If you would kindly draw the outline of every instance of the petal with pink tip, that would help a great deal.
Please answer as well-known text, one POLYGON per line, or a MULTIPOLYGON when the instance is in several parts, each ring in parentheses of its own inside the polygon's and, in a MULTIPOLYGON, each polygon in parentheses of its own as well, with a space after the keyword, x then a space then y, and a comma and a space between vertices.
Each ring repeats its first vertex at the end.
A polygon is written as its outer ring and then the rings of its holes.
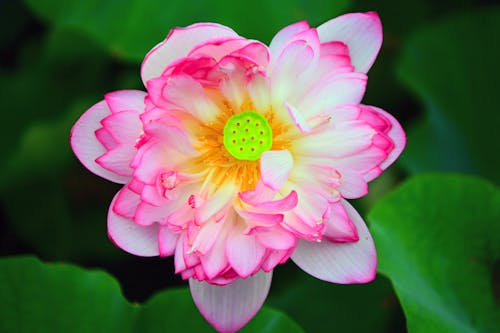
POLYGON ((291 233, 279 226, 275 226, 275 227, 268 231, 256 232, 255 236, 260 243, 264 246, 269 249, 278 250, 287 250, 294 247, 297 243, 297 238, 291 233))
POLYGON ((160 256, 166 257, 174 254, 178 239, 179 235, 173 232, 166 226, 160 226, 158 236, 159 252, 160 256))
POLYGON ((101 123, 103 126, 116 141, 120 143, 124 143, 128 144, 133 147, 140 136, 142 131, 142 124, 139 117, 140 113, 133 111, 121 111, 123 112, 114 113, 107 117, 102 120, 101 123))
POLYGON ((211 23, 199 23, 183 28, 176 28, 171 31, 165 40, 152 49, 146 56, 142 64, 141 73, 142 80, 145 85, 148 80, 160 76, 167 66, 175 60, 186 56, 194 47, 208 40, 224 37, 237 37, 238 35, 231 29, 222 25, 211 23))
POLYGON ((267 109, 269 105, 270 97, 270 81, 268 77, 266 77, 264 73, 258 72, 250 76, 247 83, 247 91, 249 95, 251 100, 257 111, 264 114, 267 109))
POLYGON ((342 200, 342 204, 346 210, 349 217, 357 229, 360 241, 348 243, 334 243, 324 240, 318 243, 301 240, 292 256, 292 260, 302 269, 309 274, 319 279, 331 282, 344 284, 355 283, 365 283, 371 281, 375 278, 377 264, 377 260, 375 248, 372 238, 363 220, 353 207, 346 201, 342 200))
POLYGON ((112 113, 116 113, 124 111, 135 111, 139 113, 144 112, 145 106, 144 100, 147 94, 145 92, 137 90, 121 90, 108 93, 105 96, 105 100, 109 107, 112 113))
POLYGON ((354 170, 347 168, 338 171, 340 172, 340 184, 337 190, 341 193, 343 198, 350 199, 354 199, 362 197, 368 193, 368 186, 366 181, 360 173, 354 170))
POLYGON ((218 108, 212 100, 208 98, 202 85, 192 77, 184 74, 179 74, 168 78, 162 92, 162 96, 169 102, 181 108, 185 111, 204 122, 208 122, 214 119, 218 113, 218 108))
POLYGON ((317 29, 321 42, 325 43, 333 41, 338 41, 342 42, 348 46, 352 64, 355 66, 356 71, 367 73, 374 61, 380 49, 382 42, 382 28, 380 20, 378 16, 375 12, 369 12, 367 13, 353 13, 340 16, 320 25, 317 29))
POLYGON ((365 91, 367 80, 367 76, 362 73, 352 72, 328 75, 309 87, 299 99, 298 97, 295 107, 302 112, 304 118, 308 119, 335 107, 340 105, 349 104, 358 104, 362 99, 365 91))
POLYGON ((224 286, 218 286, 192 279, 189 280, 190 288, 193 299, 196 305, 204 317, 209 322, 220 332, 224 333, 235 332, 245 325, 259 310, 263 304, 268 294, 272 278, 272 273, 259 272, 253 276, 246 279, 239 279, 231 283, 224 286))
POLYGON ((159 229, 157 224, 149 226, 142 226, 138 225, 133 221, 118 215, 112 209, 118 196, 117 193, 111 204, 108 213, 108 234, 111 240, 120 248, 132 254, 140 256, 155 256, 159 255, 158 236, 159 229))
POLYGON ((226 257, 233 268, 241 277, 245 278, 251 275, 257 270, 263 259, 265 254, 265 249, 257 240, 254 235, 245 235, 242 228, 238 228, 232 230, 228 236, 226 247, 226 257))
POLYGON ((292 121, 299 130, 303 133, 309 133, 313 130, 312 129, 303 116, 296 108, 289 103, 285 101, 285 106, 292 121))
POLYGON ((130 190, 129 185, 125 185, 117 194, 114 203, 111 207, 115 213, 125 218, 132 219, 135 214, 137 207, 141 201, 139 195, 130 190))
POLYGON ((340 201, 331 204, 325 222, 326 227, 323 235, 329 240, 333 242, 354 242, 360 240, 356 228, 349 218, 346 210, 340 201))
POLYGON ((122 144, 113 149, 108 151, 96 159, 95 162, 103 168, 112 172, 118 175, 126 177, 131 177, 133 173, 133 170, 130 166, 130 162, 133 158, 136 151, 135 147, 128 145, 122 144))
POLYGON ((388 133, 385 134, 393 141, 395 146, 389 153, 386 159, 380 164, 380 168, 383 170, 390 166, 399 156, 403 150, 406 144, 406 136, 404 131, 399 123, 392 115, 385 111, 381 109, 376 107, 370 106, 371 110, 380 114, 388 120, 389 120, 392 126, 388 133))
POLYGON ((271 41, 269 48, 271 55, 276 57, 280 55, 284 47, 290 40, 293 36, 298 34, 309 29, 310 29, 309 24, 305 21, 301 21, 290 25, 282 29, 275 35, 271 41))
POLYGON ((151 225, 155 223, 163 223, 168 215, 168 211, 167 207, 163 206, 157 207, 159 206, 150 205, 143 200, 137 207, 133 220, 138 224, 142 226, 146 226, 151 225))
POLYGON ((269 187, 278 192, 287 180, 289 176, 293 166, 293 158, 291 154, 288 150, 280 150, 278 151, 268 151, 264 152, 261 156, 260 163, 260 169, 262 182, 269 187))
POLYGON ((243 192, 239 195, 242 200, 258 209, 267 213, 278 213, 290 210, 296 207, 298 201, 298 197, 296 191, 291 191, 287 196, 281 199, 272 201, 262 202, 257 202, 247 201, 247 199, 253 199, 246 196, 247 192, 243 192))
POLYGON ((98 140, 95 133, 101 126, 100 120, 112 114, 105 101, 101 101, 93 106, 84 113, 72 128, 70 138, 71 147, 77 157, 86 168, 97 175, 114 182, 123 184, 127 183, 130 177, 117 174, 104 168, 96 163, 96 159, 108 151, 98 140))

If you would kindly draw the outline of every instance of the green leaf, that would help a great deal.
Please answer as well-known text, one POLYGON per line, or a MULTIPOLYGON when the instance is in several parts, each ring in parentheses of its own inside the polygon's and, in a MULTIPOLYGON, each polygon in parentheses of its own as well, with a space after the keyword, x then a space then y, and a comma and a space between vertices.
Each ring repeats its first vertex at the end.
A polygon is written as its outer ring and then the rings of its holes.
POLYGON ((500 309, 495 303, 492 287, 493 266, 500 257, 500 194, 499 188, 477 177, 451 174, 427 174, 413 177, 392 193, 380 201, 373 209, 369 215, 372 233, 375 240, 379 257, 379 271, 390 278, 401 302, 406 315, 409 331, 426 333, 439 332, 493 332, 500 321, 500 309))
POLYGON ((273 281, 277 281, 268 299, 269 304, 287 313, 309 332, 321 333, 340 332, 377 332, 384 333, 389 332, 394 313, 398 308, 396 297, 388 280, 379 275, 373 283, 360 285, 340 285, 319 280, 298 269, 293 265, 286 265, 275 270, 273 281))
POLYGON ((131 332, 130 328, 134 320, 136 311, 133 306, 122 297, 118 283, 106 273, 98 271, 87 271, 71 265, 61 264, 44 264, 32 257, 14 257, 0 259, 0 310, 2 317, 0 324, 0 332, 76 332, 117 332, 124 333, 131 332))
POLYGON ((309 19, 314 26, 334 17, 347 8, 349 1, 341 0, 317 3, 301 0, 279 0, 273 1, 255 0, 250 3, 244 2, 235 2, 229 3, 225 0, 193 1, 173 0, 169 1, 159 0, 90 0, 86 1, 70 0, 62 2, 57 0, 25 0, 26 4, 40 17, 52 25, 82 32, 96 40, 116 56, 128 61, 140 62, 148 51, 164 39, 169 30, 176 26, 184 26, 199 22, 215 22, 227 25, 245 37, 261 39, 266 42, 281 28, 298 20, 309 19))
POLYGON ((497 111, 497 76, 492 74, 500 57, 500 43, 496 42, 500 28, 500 7, 496 6, 452 16, 419 29, 410 39, 402 54, 398 68, 399 75, 404 83, 421 99, 426 111, 425 118, 416 130, 409 132, 407 150, 403 156, 403 161, 411 171, 425 171, 448 170, 468 172, 478 172, 496 182, 500 181, 500 161, 498 154, 494 154, 499 117, 497 111))
MULTIPOLYGON (((32 257, 13 257, 0 259, 0 310, 2 317, 0 324, 0 332, 47 332, 56 333, 60 332, 157 333, 184 331, 189 332, 216 332, 202 317, 195 306, 187 288, 166 290, 158 293, 143 305, 131 304, 122 295, 118 283, 106 273, 101 271, 90 271, 68 264, 45 264, 32 257)), ((240 332, 258 332, 269 333, 276 332, 299 333, 303 332, 300 327, 284 314, 271 308, 263 307, 259 314, 240 332)))

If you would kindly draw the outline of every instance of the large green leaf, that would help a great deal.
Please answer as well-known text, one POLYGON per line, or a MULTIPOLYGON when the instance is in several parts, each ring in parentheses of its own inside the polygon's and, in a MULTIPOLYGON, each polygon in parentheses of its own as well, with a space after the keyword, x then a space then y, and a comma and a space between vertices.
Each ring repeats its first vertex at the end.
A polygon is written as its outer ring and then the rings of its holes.
POLYGON ((275 270, 274 277, 275 284, 268 300, 269 304, 286 312, 303 327, 309 332, 321 333, 340 332, 360 332, 385 333, 390 332, 395 319, 395 315, 399 309, 395 295, 388 280, 379 275, 373 283, 360 285, 342 285, 325 282, 317 279, 300 270, 295 265, 286 265, 275 270), (362 320, 358 320, 361 316, 362 320))
POLYGON ((500 28, 500 7, 496 6, 452 16, 421 28, 408 41, 400 60, 398 71, 401 78, 406 85, 415 92, 425 106, 426 114, 422 124, 413 131, 409 132, 408 147, 402 159, 411 171, 449 170, 469 172, 475 171, 497 182, 500 181, 500 160, 495 152, 496 134, 500 118, 498 114, 496 97, 498 88, 497 75, 493 75, 500 57, 500 43, 498 43, 498 32, 500 28))
POLYGON ((185 26, 196 22, 209 21, 221 23, 230 26, 243 36, 261 39, 267 42, 283 26, 298 20, 309 19, 312 24, 319 24, 337 15, 348 6, 348 0, 327 1, 319 3, 301 0, 255 0, 250 3, 244 2, 233 2, 229 3, 225 0, 193 1, 173 0, 169 1, 159 0, 89 0, 85 1, 73 0, 62 1, 54 0, 25 0, 26 4, 37 14, 46 21, 56 26, 77 30, 89 35, 118 57, 131 61, 139 62, 151 48, 165 38, 168 31, 175 26, 185 26))
MULTIPOLYGON (((0 310, 2 317, 0 324, 0 332, 17 332, 21 333, 36 332, 72 332, 93 333, 97 332, 114 333, 158 333, 183 331, 188 332, 214 332, 213 328, 204 321, 194 304, 187 288, 167 290, 159 293, 143 305, 131 304, 122 295, 118 283, 109 275, 100 271, 88 271, 69 264, 45 264, 32 257, 13 257, 0 259, 0 310)), ((261 332, 268 333, 275 332, 302 333, 301 328, 285 315, 279 311, 264 307, 260 312, 241 332, 261 332)))
POLYGON ((379 202, 370 213, 371 229, 376 243, 379 256, 379 271, 390 278, 399 297, 406 315, 410 332, 429 333, 494 332, 500 322, 500 308, 495 303, 492 286, 493 267, 500 257, 500 190, 485 180, 471 176, 447 174, 432 174, 416 176, 379 202))
POLYGON ((13 257, 0 259, 0 310, 2 317, 0 324, 0 332, 7 332, 119 332, 124 333, 131 332, 131 327, 135 319, 136 309, 122 297, 118 283, 106 273, 98 271, 87 271, 74 266, 62 264, 43 264, 33 257, 13 257))

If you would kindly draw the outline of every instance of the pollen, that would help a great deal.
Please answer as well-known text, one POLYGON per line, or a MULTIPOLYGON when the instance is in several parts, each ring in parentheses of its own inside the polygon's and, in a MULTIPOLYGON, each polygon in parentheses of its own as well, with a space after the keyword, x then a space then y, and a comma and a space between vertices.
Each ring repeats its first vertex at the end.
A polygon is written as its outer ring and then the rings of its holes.
POLYGON ((263 152, 270 150, 273 144, 273 135, 271 127, 264 116, 254 111, 249 110, 234 115, 229 118, 224 126, 223 135, 223 144, 227 151, 235 158, 239 160, 255 161, 258 160, 263 152))

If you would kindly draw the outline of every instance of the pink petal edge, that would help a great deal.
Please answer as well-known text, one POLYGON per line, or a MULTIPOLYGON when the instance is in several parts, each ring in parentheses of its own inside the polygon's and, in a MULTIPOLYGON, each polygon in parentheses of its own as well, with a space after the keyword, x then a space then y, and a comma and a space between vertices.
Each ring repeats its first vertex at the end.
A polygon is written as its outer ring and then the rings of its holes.
POLYGON ((261 271, 256 274, 246 279, 239 279, 229 284, 222 286, 218 286, 192 279, 189 280, 190 289, 194 302, 206 320, 214 326, 219 332, 226 333, 235 332, 241 328, 252 319, 262 306, 268 294, 272 278, 272 271, 268 273, 261 271))
POLYGON ((137 224, 132 220, 126 218, 116 214, 113 210, 116 201, 119 197, 121 191, 128 191, 128 188, 123 188, 114 198, 110 206, 108 213, 108 235, 115 245, 116 245, 127 252, 139 256, 159 256, 158 235, 159 229, 156 223, 150 226, 141 226, 137 224))
POLYGON ((171 30, 167 38, 152 49, 146 56, 141 67, 141 75, 144 85, 148 81, 161 75, 166 67, 173 61, 186 56, 197 45, 209 39, 229 36, 239 36, 231 29, 222 25, 214 23, 197 23, 184 28, 176 28, 171 30))
POLYGON ((355 67, 356 71, 366 73, 371 67, 381 47, 383 38, 381 21, 377 13, 372 12, 366 13, 352 13, 343 15, 335 18, 319 26, 317 29, 321 42, 325 43, 333 41, 338 41, 342 42, 348 46, 350 58, 352 63, 355 67))
POLYGON ((96 136, 95 132, 102 127, 100 121, 111 114, 111 113, 105 101, 101 101, 90 108, 80 117, 71 130, 70 139, 70 143, 73 151, 82 164, 90 171, 101 177, 113 182, 124 184, 128 182, 130 177, 119 175, 103 168, 96 161, 97 158, 104 154, 107 150, 99 141, 96 136))
POLYGON ((324 240, 318 243, 300 240, 295 251, 292 255, 292 260, 303 270, 316 278, 330 282, 343 284, 362 283, 366 283, 372 281, 376 276, 377 259, 375 247, 371 236, 364 222, 359 214, 346 200, 341 201, 349 217, 356 227, 359 237, 359 241, 347 243, 335 243, 324 240))

